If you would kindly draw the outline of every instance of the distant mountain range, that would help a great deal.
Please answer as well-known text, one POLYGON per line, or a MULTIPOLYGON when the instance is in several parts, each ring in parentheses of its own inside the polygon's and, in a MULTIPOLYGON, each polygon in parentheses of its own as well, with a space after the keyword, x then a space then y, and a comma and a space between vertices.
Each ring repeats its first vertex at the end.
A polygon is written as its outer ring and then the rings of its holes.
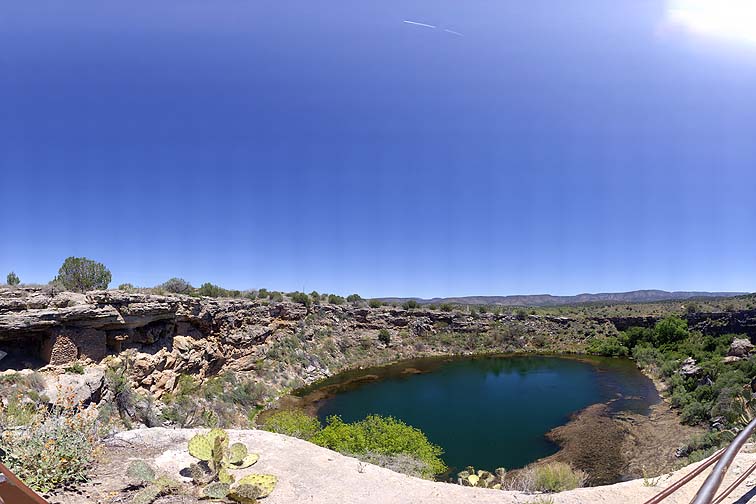
POLYGON ((732 297, 747 294, 742 292, 712 292, 678 291, 672 292, 660 290, 638 290, 621 293, 603 293, 591 294, 587 293, 569 296, 555 296, 547 294, 537 295, 481 296, 470 296, 426 299, 416 298, 377 298, 381 301, 392 303, 401 303, 413 299, 420 304, 438 304, 442 303, 472 305, 494 305, 535 307, 598 303, 640 303, 690 299, 697 298, 713 298, 732 297))

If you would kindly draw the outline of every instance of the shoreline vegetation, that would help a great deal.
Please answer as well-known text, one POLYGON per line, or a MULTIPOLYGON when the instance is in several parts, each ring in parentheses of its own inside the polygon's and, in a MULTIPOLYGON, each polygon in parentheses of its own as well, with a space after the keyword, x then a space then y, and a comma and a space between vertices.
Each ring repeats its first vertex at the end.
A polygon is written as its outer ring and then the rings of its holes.
MULTIPOLYGON (((254 291, 254 296, 225 300, 226 291, 206 287, 199 298, 168 290, 169 281, 153 291, 125 285, 116 291, 87 291, 108 286, 110 271, 82 258, 69 258, 51 287, 14 286, 0 288, 0 341, 9 352, 0 379, 0 427, 4 428, 0 446, 15 472, 23 475, 28 454, 47 452, 60 457, 50 461, 49 473, 57 479, 36 484, 37 489, 52 491, 85 480, 97 462, 98 440, 115 431, 143 426, 249 428, 258 414, 291 391, 346 371, 417 358, 506 354, 543 354, 576 357, 587 354, 631 357, 664 393, 669 408, 654 413, 668 425, 661 444, 653 440, 654 429, 634 429, 632 415, 617 415, 607 432, 623 443, 623 450, 640 458, 657 444, 666 445, 680 462, 699 460, 728 440, 752 410, 752 382, 756 377, 756 359, 751 358, 752 345, 739 331, 725 332, 734 324, 753 329, 756 296, 637 304, 536 308, 489 306, 395 306, 351 296, 254 291), (78 347, 70 361, 47 365, 25 352, 40 342, 24 343, 25 336, 48 337, 49 322, 59 315, 83 317, 84 333, 75 326, 61 326, 89 344, 102 333, 104 352, 93 358, 89 347, 78 347), (66 408, 49 410, 57 386, 72 386, 70 401, 66 408), (107 311, 126 314, 132 326, 121 332, 117 318, 102 330, 97 328, 107 311), (55 429, 80 412, 95 412, 80 419, 81 430, 61 436, 55 429), (676 436, 689 435, 692 429, 702 433, 683 443, 676 436), (54 416, 40 417, 36 411, 58 411, 54 416), (96 395, 88 388, 96 382, 96 395)), ((592 425, 603 425, 606 415, 589 407, 552 435, 562 440, 571 465, 588 456, 570 449, 569 438, 592 425)), ((462 481, 505 486, 494 468, 470 468, 462 481)), ((657 471, 630 461, 629 471, 657 471)), ((344 436, 358 427, 335 428, 344 436)), ((591 470, 575 466, 592 482, 591 470)), ((402 428, 390 430, 402 439, 402 428)))

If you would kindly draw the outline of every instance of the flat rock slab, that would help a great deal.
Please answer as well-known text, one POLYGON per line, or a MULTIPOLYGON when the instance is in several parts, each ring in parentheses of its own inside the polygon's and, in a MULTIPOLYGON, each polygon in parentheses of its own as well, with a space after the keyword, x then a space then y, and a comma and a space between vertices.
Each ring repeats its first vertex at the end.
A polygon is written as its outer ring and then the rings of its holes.
MULTIPOLYGON (((249 469, 234 472, 237 477, 253 472, 275 474, 280 481, 273 493, 263 500, 262 504, 401 504, 494 503, 505 504, 538 502, 539 496, 516 492, 479 489, 417 479, 359 461, 301 440, 259 430, 228 430, 232 442, 242 442, 261 456, 259 462, 249 469)), ((179 472, 194 460, 187 452, 187 442, 194 434, 208 430, 152 428, 119 433, 109 443, 94 481, 82 486, 80 493, 61 494, 49 499, 53 503, 128 503, 132 498, 124 475, 130 460, 142 459, 151 463, 161 471, 180 479, 179 472)), ((695 468, 697 463, 653 481, 634 480, 614 485, 579 489, 550 496, 555 504, 578 504, 607 503, 640 504, 695 468)), ((751 477, 724 502, 746 503, 756 494, 756 475, 751 477)), ((688 504, 708 472, 666 500, 665 504, 688 504)), ((726 486, 756 460, 755 453, 740 453, 722 487, 726 486)), ((188 495, 161 497, 156 504, 193 504, 198 501, 188 495)))

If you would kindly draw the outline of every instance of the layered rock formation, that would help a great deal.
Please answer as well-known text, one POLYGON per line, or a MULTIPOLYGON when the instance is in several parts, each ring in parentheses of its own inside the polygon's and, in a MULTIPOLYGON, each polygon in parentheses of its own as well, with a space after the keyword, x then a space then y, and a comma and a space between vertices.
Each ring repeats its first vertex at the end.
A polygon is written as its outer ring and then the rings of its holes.
MULTIPOLYGON (((451 347, 438 345, 434 338, 440 335, 486 335, 485 351, 505 351, 546 348, 555 351, 576 351, 594 334, 611 335, 631 325, 652 325, 656 319, 551 317, 530 315, 522 319, 509 314, 482 313, 474 316, 466 311, 446 312, 424 308, 409 310, 392 307, 370 308, 363 306, 322 304, 309 307, 289 301, 271 303, 261 300, 197 298, 177 295, 165 296, 117 291, 95 291, 84 294, 58 292, 45 288, 0 288, 0 351, 9 353, 0 363, 0 369, 66 365, 78 359, 96 363, 106 358, 128 352, 134 359, 129 373, 136 384, 157 394, 174 389, 178 374, 190 374, 202 378, 226 369, 243 372, 255 369, 263 361, 285 361, 294 377, 304 384, 362 362, 345 356, 350 349, 363 345, 367 357, 375 357, 371 363, 443 352, 451 347), (293 357, 271 348, 287 336, 296 338, 297 348, 285 348, 293 357), (379 343, 378 332, 386 329, 392 334, 390 346, 379 343)), ((689 316, 691 327, 718 334, 732 332, 756 337, 756 310, 689 316)), ((461 350, 478 351, 482 349, 461 346, 461 350)))

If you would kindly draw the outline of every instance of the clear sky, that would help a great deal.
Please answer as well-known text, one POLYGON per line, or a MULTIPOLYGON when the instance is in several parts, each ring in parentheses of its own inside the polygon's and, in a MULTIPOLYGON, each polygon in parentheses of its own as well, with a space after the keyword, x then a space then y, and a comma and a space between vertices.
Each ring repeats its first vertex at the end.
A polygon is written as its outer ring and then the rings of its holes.
POLYGON ((618 0, 272 0, 50 1, 4 0, 0 22, 0 271, 15 270, 25 282, 47 282, 69 254, 102 260, 113 271, 113 286, 123 282, 151 286, 177 275, 197 284, 208 281, 228 287, 359 293, 365 296, 431 296, 622 291, 642 288, 756 291, 756 2, 749 0, 618 0))

